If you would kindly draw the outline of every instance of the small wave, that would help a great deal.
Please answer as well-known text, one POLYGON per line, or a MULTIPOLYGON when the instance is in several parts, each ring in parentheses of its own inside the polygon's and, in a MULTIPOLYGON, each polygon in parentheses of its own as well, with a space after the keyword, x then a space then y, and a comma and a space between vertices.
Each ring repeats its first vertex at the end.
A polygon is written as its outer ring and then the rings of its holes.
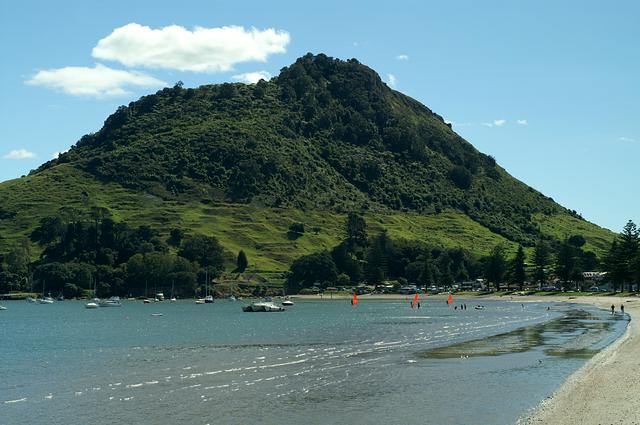
POLYGON ((25 398, 4 401, 4 404, 12 404, 27 401, 27 400, 26 396, 25 398))

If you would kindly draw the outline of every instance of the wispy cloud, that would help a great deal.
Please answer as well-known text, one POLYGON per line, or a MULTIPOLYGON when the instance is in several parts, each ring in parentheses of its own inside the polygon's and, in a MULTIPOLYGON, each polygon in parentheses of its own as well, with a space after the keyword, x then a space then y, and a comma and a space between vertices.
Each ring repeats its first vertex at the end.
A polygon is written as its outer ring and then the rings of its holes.
POLYGON ((69 149, 68 149, 61 151, 57 151, 53 153, 51 159, 57 159, 60 155, 69 151, 69 149))
POLYGON ((395 88, 397 85, 397 78, 392 74, 388 74, 387 77, 388 77, 387 81, 388 85, 392 88, 395 88))
POLYGON ((85 67, 66 67, 39 71, 30 79, 26 81, 26 84, 45 87, 61 91, 74 96, 107 97, 118 96, 130 94, 126 87, 136 86, 141 87, 158 87, 167 86, 164 82, 144 73, 134 71, 116 70, 97 63, 93 68, 85 67))
POLYGON ((181 26, 175 25, 155 29, 135 23, 130 23, 114 30, 111 34, 99 41, 92 51, 92 56, 98 59, 116 61, 128 67, 141 67, 198 72, 225 72, 233 69, 235 64, 252 61, 265 62, 269 55, 285 53, 291 37, 288 32, 271 28, 264 30, 253 28, 249 29, 239 26, 227 26, 212 28, 196 27, 191 31, 181 26))
POLYGON ((396 57, 397 60, 405 61, 409 60, 409 56, 405 54, 401 54, 397 56, 396 57))
POLYGON ((263 79, 268 81, 273 77, 269 72, 265 71, 257 71, 255 72, 251 72, 234 75, 231 78, 236 81, 243 82, 249 84, 254 84, 263 79))
POLYGON ((36 154, 32 152, 25 149, 18 149, 16 150, 12 150, 4 155, 3 158, 6 159, 16 160, 31 159, 36 157, 36 154))
POLYGON ((638 141, 637 140, 633 138, 624 136, 620 137, 619 136, 619 140, 625 142, 629 142, 633 143, 638 141))
POLYGON ((528 125, 528 120, 526 119, 519 119, 515 122, 517 122, 517 124, 522 125, 528 125))
POLYGON ((492 122, 482 122, 481 125, 490 128, 496 126, 496 127, 500 127, 506 124, 508 122, 504 119, 496 119, 492 122))

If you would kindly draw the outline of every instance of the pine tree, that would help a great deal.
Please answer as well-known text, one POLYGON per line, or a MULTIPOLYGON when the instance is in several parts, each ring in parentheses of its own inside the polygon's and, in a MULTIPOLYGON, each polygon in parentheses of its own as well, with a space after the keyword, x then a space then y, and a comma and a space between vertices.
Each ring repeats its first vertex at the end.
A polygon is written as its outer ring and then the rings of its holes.
POLYGON ((629 220, 623 229, 619 237, 619 253, 620 257, 618 260, 624 268, 622 272, 623 282, 628 284, 629 291, 633 290, 632 284, 634 280, 635 275, 634 271, 636 259, 640 250, 640 235, 637 227, 633 221, 629 220))
POLYGON ((237 267, 236 269, 238 273, 243 273, 246 269, 248 265, 248 260, 246 255, 244 251, 240 250, 237 257, 237 261, 236 263, 237 267))
POLYGON ((512 261, 512 267, 513 279, 514 283, 518 284, 521 291, 523 290, 523 287, 526 276, 525 273, 525 254, 522 246, 520 245, 516 254, 512 261))
POLYGON ((547 243, 543 241, 539 241, 535 247, 534 253, 535 275, 535 280, 540 284, 540 288, 546 281, 546 273, 545 269, 549 263, 550 257, 550 249, 547 243))

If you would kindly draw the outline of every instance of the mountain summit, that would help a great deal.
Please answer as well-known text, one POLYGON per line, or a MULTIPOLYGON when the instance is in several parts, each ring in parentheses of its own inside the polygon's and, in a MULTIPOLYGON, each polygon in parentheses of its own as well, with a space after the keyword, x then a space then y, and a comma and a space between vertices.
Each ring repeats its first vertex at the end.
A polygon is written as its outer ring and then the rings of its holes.
MULTIPOLYGON (((238 83, 185 88, 180 83, 121 107, 107 119, 100 131, 83 136, 69 151, 44 164, 25 179, 0 184, 0 193, 19 206, 25 187, 42 187, 43 180, 74 193, 71 202, 87 204, 86 197, 116 212, 126 204, 126 194, 152 198, 157 214, 137 215, 138 219, 169 222, 185 218, 171 206, 229 206, 338 214, 357 210, 377 217, 406 215, 431 218, 450 213, 504 240, 531 246, 537 239, 565 238, 574 228, 594 237, 587 241, 597 249, 605 247, 610 233, 594 226, 537 191, 509 175, 492 157, 480 152, 453 131, 450 125, 423 104, 388 87, 374 71, 354 59, 346 61, 309 53, 281 71, 278 77, 249 85, 238 83)), ((444 232, 449 245, 458 243, 460 229, 450 228, 444 232)), ((241 226, 241 219, 220 226, 241 226)), ((228 242, 235 247, 245 244, 240 240, 228 242)), ((11 227, 5 219, 0 229, 11 227)), ((30 226, 25 215, 22 228, 30 226)))

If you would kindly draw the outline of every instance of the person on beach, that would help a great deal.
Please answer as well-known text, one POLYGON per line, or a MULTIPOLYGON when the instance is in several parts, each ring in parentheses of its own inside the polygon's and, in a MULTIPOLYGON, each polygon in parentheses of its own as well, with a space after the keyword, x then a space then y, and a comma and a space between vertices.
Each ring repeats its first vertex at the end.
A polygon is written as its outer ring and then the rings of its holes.
POLYGON ((611 308, 611 312, 613 316, 615 308, 615 307, 612 303, 611 308))
POLYGON ((624 305, 621 304, 620 309, 623 316, 624 314, 624 305))

